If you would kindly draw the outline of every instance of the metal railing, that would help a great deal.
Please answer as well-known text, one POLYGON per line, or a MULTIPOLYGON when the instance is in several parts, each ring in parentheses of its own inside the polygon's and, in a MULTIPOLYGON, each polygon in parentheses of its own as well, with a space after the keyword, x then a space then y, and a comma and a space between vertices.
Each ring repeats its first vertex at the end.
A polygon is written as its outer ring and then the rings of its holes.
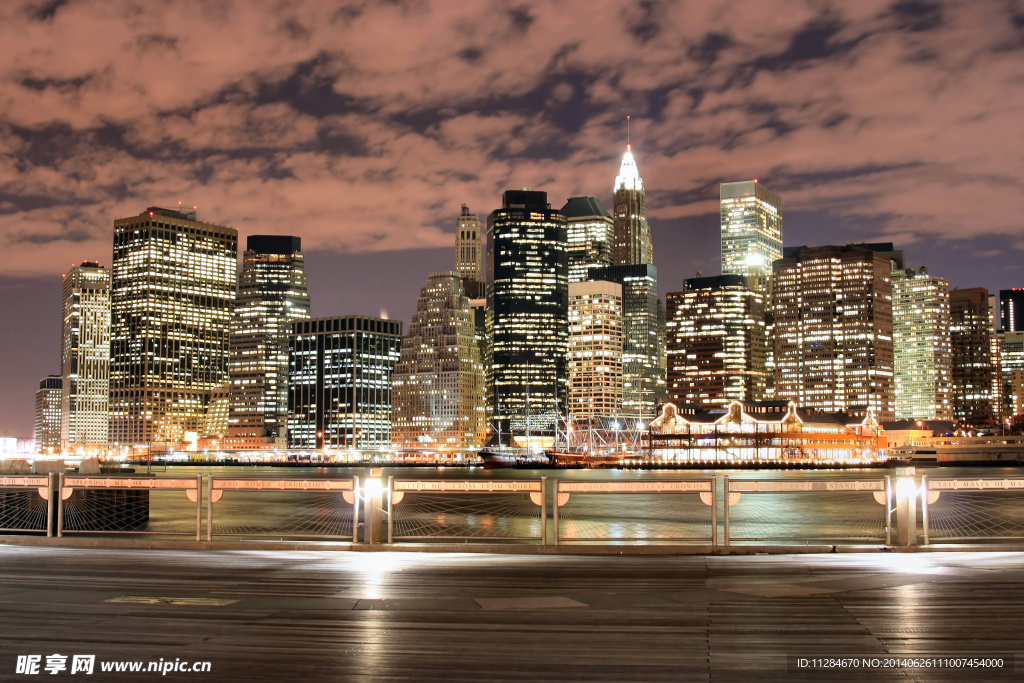
POLYGON ((1019 541, 1024 539, 1024 478, 933 478, 923 474, 920 491, 924 545, 930 545, 935 540, 960 542, 971 541, 1019 541))
POLYGON ((386 494, 387 542, 404 541, 537 541, 547 545, 547 477, 527 480, 405 480, 389 477, 386 494))
POLYGON ((57 536, 74 533, 194 535, 195 540, 201 540, 202 508, 202 476, 173 478, 169 477, 102 475, 61 475, 58 483, 60 494, 57 498, 57 536), (177 498, 183 492, 193 508, 177 498), (191 523, 186 527, 182 521, 191 523))
POLYGON ((892 536, 893 488, 890 476, 871 480, 798 481, 776 480, 731 480, 725 475, 724 543, 727 547, 732 542, 829 542, 882 542, 891 546, 892 536), (755 533, 746 535, 733 535, 737 522, 744 528, 750 528, 755 533), (731 509, 743 503, 745 515, 738 521, 731 509), (885 506, 878 512, 872 511, 872 500, 854 500, 854 494, 863 499, 869 494, 875 505, 885 506), (808 505, 808 497, 817 493, 818 505, 808 505), (788 528, 796 533, 779 533, 788 528), (823 501, 823 494, 831 494, 823 501))
POLYGON ((573 481, 556 480, 553 511, 554 545, 564 542, 701 542, 717 546, 717 506, 715 502, 715 478, 697 480, 573 481), (576 509, 562 511, 572 500, 576 509))
POLYGON ((207 506, 207 541, 216 536, 294 539, 344 539, 358 542, 360 501, 359 477, 336 479, 306 479, 257 477, 235 478, 210 476, 207 506), (219 529, 215 523, 214 506, 220 502, 219 529), (255 519, 251 512, 256 507, 262 514, 255 519), (231 498, 223 498, 230 491, 231 498))
POLYGON ((0 531, 27 532, 44 532, 47 536, 51 536, 54 528, 54 507, 51 503, 52 493, 56 488, 56 473, 36 475, 0 475, 0 531))

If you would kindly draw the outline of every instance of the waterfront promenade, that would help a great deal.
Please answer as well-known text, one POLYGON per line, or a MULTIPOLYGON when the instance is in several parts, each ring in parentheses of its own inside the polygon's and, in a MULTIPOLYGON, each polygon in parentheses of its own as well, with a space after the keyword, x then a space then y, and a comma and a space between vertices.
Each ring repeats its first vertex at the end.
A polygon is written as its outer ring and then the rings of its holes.
POLYGON ((386 552, 172 550, 45 547, 4 545, 0 547, 0 680, 89 680, 87 676, 16 675, 17 655, 96 654, 98 660, 163 660, 210 661, 211 673, 97 674, 91 680, 302 681, 388 680, 487 681, 930 680, 969 681, 1018 680, 1024 674, 986 670, 912 671, 904 670, 794 671, 787 657, 1016 654, 1019 668, 1024 660, 1024 553, 856 553, 754 556, 554 556, 386 552))

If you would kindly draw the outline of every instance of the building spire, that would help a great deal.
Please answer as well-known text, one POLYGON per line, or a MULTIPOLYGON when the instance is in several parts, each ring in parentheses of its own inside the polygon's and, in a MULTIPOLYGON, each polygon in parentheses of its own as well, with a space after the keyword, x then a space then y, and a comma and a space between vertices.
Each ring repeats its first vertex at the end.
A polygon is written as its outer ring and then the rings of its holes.
POLYGON ((631 152, 630 135, 630 119, 631 119, 630 115, 627 115, 627 152, 631 152))

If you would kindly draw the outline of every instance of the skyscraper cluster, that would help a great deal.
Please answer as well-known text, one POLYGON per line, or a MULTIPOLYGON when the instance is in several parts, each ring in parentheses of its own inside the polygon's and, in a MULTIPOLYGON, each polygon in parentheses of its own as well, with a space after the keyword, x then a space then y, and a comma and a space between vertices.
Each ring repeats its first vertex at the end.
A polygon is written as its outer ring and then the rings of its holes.
POLYGON ((951 290, 948 280, 906 267, 904 254, 889 243, 783 247, 783 198, 757 180, 723 183, 720 188, 721 274, 692 278, 661 302, 643 179, 629 146, 612 185, 610 214, 594 196, 572 196, 556 210, 545 191, 508 189, 484 222, 464 204, 456 220, 454 269, 429 275, 407 334, 400 322, 359 316, 313 318, 299 236, 250 235, 238 269, 238 232, 230 227, 200 221, 196 209, 151 207, 137 215, 115 219, 112 266, 85 261, 64 275, 61 374, 45 377, 36 396, 36 447, 48 452, 156 451, 177 448, 279 449, 474 448, 489 442, 556 444, 560 424, 571 423, 648 425, 666 401, 689 406, 721 406, 736 401, 787 400, 807 409, 902 420, 955 420, 965 427, 990 428, 1024 412, 1024 290, 1003 290, 997 298, 981 288, 951 290))

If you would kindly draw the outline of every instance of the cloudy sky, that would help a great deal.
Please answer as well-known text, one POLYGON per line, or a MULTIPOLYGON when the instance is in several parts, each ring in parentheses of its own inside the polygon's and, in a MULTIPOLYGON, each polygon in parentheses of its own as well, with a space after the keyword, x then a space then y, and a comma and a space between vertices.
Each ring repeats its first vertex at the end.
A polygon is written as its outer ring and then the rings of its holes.
POLYGON ((1024 1, 990 0, 972 2, 777 0, 750 1, 568 0, 523 3, 398 0, 387 2, 51 0, 0 4, 0 432, 31 437, 33 395, 41 376, 59 371, 60 275, 86 258, 110 265, 112 219, 139 213, 149 205, 197 204, 202 218, 253 233, 297 234, 304 240, 315 316, 381 313, 408 320, 427 273, 452 266, 454 221, 462 202, 483 216, 498 206, 501 191, 515 186, 546 190, 554 206, 577 194, 595 195, 607 205, 625 141, 625 116, 632 115, 632 142, 645 184, 663 292, 680 289, 683 278, 718 272, 718 182, 756 178, 784 195, 786 245, 889 240, 907 252, 908 265, 925 265, 957 286, 1024 287, 1024 1))

